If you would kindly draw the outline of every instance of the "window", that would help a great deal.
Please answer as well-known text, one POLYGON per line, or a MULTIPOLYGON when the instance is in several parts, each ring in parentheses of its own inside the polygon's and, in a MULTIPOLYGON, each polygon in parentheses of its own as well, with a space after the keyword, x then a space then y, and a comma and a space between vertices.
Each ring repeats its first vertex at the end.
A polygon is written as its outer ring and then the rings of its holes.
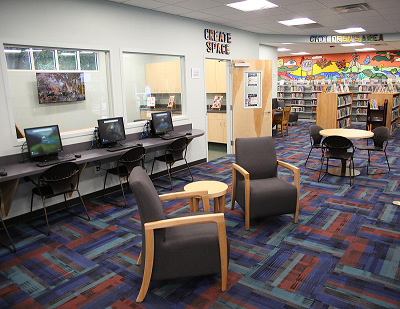
POLYGON ((58 124, 61 132, 78 130, 97 126, 97 119, 112 117, 112 112, 108 81, 109 53, 102 51, 86 51, 74 49, 62 49, 39 47, 4 46, 7 65, 7 72, 10 88, 12 110, 15 124, 22 132, 26 128, 58 124))
POLYGON ((183 62, 183 57, 178 56, 132 53, 123 52, 124 90, 128 123, 140 120, 151 119, 151 113, 164 111, 168 110, 171 111, 173 117, 182 114, 182 99, 181 74, 181 62, 183 62))

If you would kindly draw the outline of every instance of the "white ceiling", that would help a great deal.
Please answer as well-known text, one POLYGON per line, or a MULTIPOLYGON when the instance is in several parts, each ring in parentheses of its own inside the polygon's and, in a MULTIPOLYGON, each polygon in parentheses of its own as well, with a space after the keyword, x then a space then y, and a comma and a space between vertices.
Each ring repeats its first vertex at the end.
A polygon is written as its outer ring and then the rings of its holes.
MULTIPOLYGON (((238 0, 108 0, 110 1, 175 15, 244 30, 260 34, 291 35, 339 35, 333 30, 351 27, 361 27, 365 29, 367 34, 377 34, 400 33, 400 0, 268 0, 280 7, 250 12, 243 12, 229 7, 224 4, 240 1, 238 0), (307 17, 319 23, 318 27, 306 29, 299 29, 300 27, 289 27, 281 24, 276 21, 291 19, 301 17, 307 17), (340 14, 332 8, 349 4, 366 3, 373 9, 371 10, 340 14)), ((296 43, 292 45, 283 45, 279 43, 267 43, 267 45, 291 48, 289 52, 279 52, 279 56, 290 56, 290 53, 304 51, 313 54, 340 53, 353 52, 355 47, 343 47, 338 44, 326 44, 296 43)), ((379 50, 393 50, 400 49, 400 41, 394 42, 383 42, 367 44, 365 46, 372 46, 379 50)))

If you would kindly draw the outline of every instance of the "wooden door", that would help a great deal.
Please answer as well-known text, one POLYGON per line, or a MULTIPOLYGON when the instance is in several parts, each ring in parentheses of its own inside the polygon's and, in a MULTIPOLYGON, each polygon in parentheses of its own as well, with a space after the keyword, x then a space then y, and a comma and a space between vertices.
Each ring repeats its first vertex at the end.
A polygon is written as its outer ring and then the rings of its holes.
POLYGON ((233 113, 233 142, 236 138, 249 137, 272 136, 272 115, 271 111, 272 105, 272 60, 235 60, 233 63, 233 87, 232 91, 233 113), (262 108, 257 108, 245 109, 244 106, 244 73, 250 71, 262 71, 262 108), (249 63, 249 67, 235 66, 235 63, 249 63))

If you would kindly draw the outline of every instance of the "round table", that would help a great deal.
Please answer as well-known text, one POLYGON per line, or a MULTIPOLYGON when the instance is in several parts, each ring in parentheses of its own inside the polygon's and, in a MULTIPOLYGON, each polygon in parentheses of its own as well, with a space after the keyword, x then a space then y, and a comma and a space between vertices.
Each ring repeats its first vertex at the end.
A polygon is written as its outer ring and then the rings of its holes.
MULTIPOLYGON (((214 198, 214 213, 219 212, 224 213, 225 209, 225 195, 229 187, 224 183, 217 181, 197 181, 186 185, 184 188, 184 191, 192 192, 195 191, 203 191, 208 190, 209 198, 214 198)), ((188 201, 190 201, 190 211, 199 211, 199 198, 192 198, 188 201)))
MULTIPOLYGON (((345 137, 349 139, 359 139, 370 138, 374 136, 374 133, 370 131, 357 129, 351 129, 341 128, 339 129, 324 129, 319 132, 321 135, 326 137, 335 135, 336 136, 340 136, 345 137)), ((346 164, 344 160, 342 160, 342 166, 339 168, 329 168, 328 171, 330 174, 338 176, 350 176, 350 170, 346 168, 346 164)), ((354 171, 355 175, 353 176, 358 176, 360 173, 360 171, 356 170, 354 171)))

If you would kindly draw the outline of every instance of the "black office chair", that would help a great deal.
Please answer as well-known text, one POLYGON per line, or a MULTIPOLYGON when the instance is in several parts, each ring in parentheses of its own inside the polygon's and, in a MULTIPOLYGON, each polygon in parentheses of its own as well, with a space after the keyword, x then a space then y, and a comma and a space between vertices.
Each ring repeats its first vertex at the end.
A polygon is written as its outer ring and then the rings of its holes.
POLYGON ((146 172, 139 167, 134 167, 128 180, 138 205, 142 230, 142 250, 137 262, 143 269, 143 278, 141 287, 136 301, 140 302, 144 300, 151 280, 168 280, 179 278, 217 274, 221 273, 221 289, 225 292, 227 281, 227 271, 229 259, 229 243, 226 236, 226 230, 224 214, 220 213, 201 212, 187 213, 168 219, 163 214, 162 200, 167 200, 198 197, 202 197, 204 208, 209 210, 209 200, 207 191, 181 192, 176 192, 159 196, 146 172))
POLYGON ((352 176, 354 183, 355 176, 353 156, 354 156, 354 147, 352 142, 348 138, 340 136, 329 136, 324 139, 322 143, 322 152, 321 165, 318 180, 319 183, 328 172, 329 163, 329 159, 340 159, 342 166, 342 170, 345 170, 347 161, 350 161, 349 170, 350 171, 349 176, 350 185, 352 185, 352 176), (323 176, 321 178, 322 168, 326 157, 327 160, 326 165, 326 170, 323 176))
MULTIPOLYGON (((2 214, 2 210, 0 207, 0 220, 4 230, 10 242, 10 244, 12 247, 12 248, 8 245, 1 241, 0 242, 3 245, 15 253, 16 251, 15 245, 14 244, 12 240, 5 224, 3 220, 2 214)), ((1 204, 1 196, 0 198, 0 206, 1 204)))
POLYGON ((367 141, 367 145, 357 145, 356 148, 360 150, 366 150, 368 151, 368 155, 367 174, 370 175, 368 171, 368 167, 370 167, 370 152, 373 151, 384 152, 386 159, 388 167, 388 171, 387 172, 377 173, 372 173, 375 174, 380 174, 389 173, 390 171, 390 167, 388 159, 386 152, 386 148, 388 143, 388 141, 390 138, 390 131, 386 126, 382 126, 374 129, 372 131, 375 135, 372 137, 374 145, 368 145, 368 138, 367 141))
POLYGON ((168 145, 165 151, 164 155, 160 156, 154 158, 152 166, 151 175, 153 174, 153 170, 155 161, 160 161, 166 163, 167 170, 171 186, 172 191, 172 186, 171 169, 173 164, 178 161, 184 160, 187 168, 190 174, 192 180, 193 182, 193 177, 189 166, 186 159, 187 146, 189 141, 186 137, 182 137, 175 140, 168 145))
POLYGON ((117 166, 113 168, 107 169, 103 189, 103 199, 105 195, 105 190, 106 182, 108 174, 112 174, 113 175, 118 176, 124 200, 124 206, 112 203, 111 204, 124 208, 127 207, 125 195, 123 185, 121 178, 126 178, 128 184, 128 178, 133 168, 137 166, 144 168, 145 154, 146 151, 144 147, 140 146, 137 146, 131 149, 130 149, 120 156, 117 162, 117 166))
POLYGON ((306 165, 313 149, 321 149, 322 147, 321 140, 322 142, 323 136, 320 134, 319 133, 322 129, 323 131, 323 128, 317 125, 311 125, 309 128, 309 132, 310 138, 311 148, 310 150, 304 166, 307 168, 306 165))
POLYGON ((33 211, 33 198, 35 194, 41 197, 47 226, 47 233, 32 224, 32 215, 31 218, 31 223, 32 227, 45 234, 48 236, 50 234, 49 223, 46 209, 45 200, 62 194, 64 195, 65 206, 69 213, 88 221, 91 221, 85 205, 78 189, 79 181, 79 168, 77 164, 73 162, 65 162, 53 166, 49 168, 39 176, 38 182, 36 187, 32 189, 31 204, 31 216, 33 211), (87 218, 70 211, 67 204, 66 197, 67 194, 72 194, 75 190, 78 194, 85 211, 87 218))

